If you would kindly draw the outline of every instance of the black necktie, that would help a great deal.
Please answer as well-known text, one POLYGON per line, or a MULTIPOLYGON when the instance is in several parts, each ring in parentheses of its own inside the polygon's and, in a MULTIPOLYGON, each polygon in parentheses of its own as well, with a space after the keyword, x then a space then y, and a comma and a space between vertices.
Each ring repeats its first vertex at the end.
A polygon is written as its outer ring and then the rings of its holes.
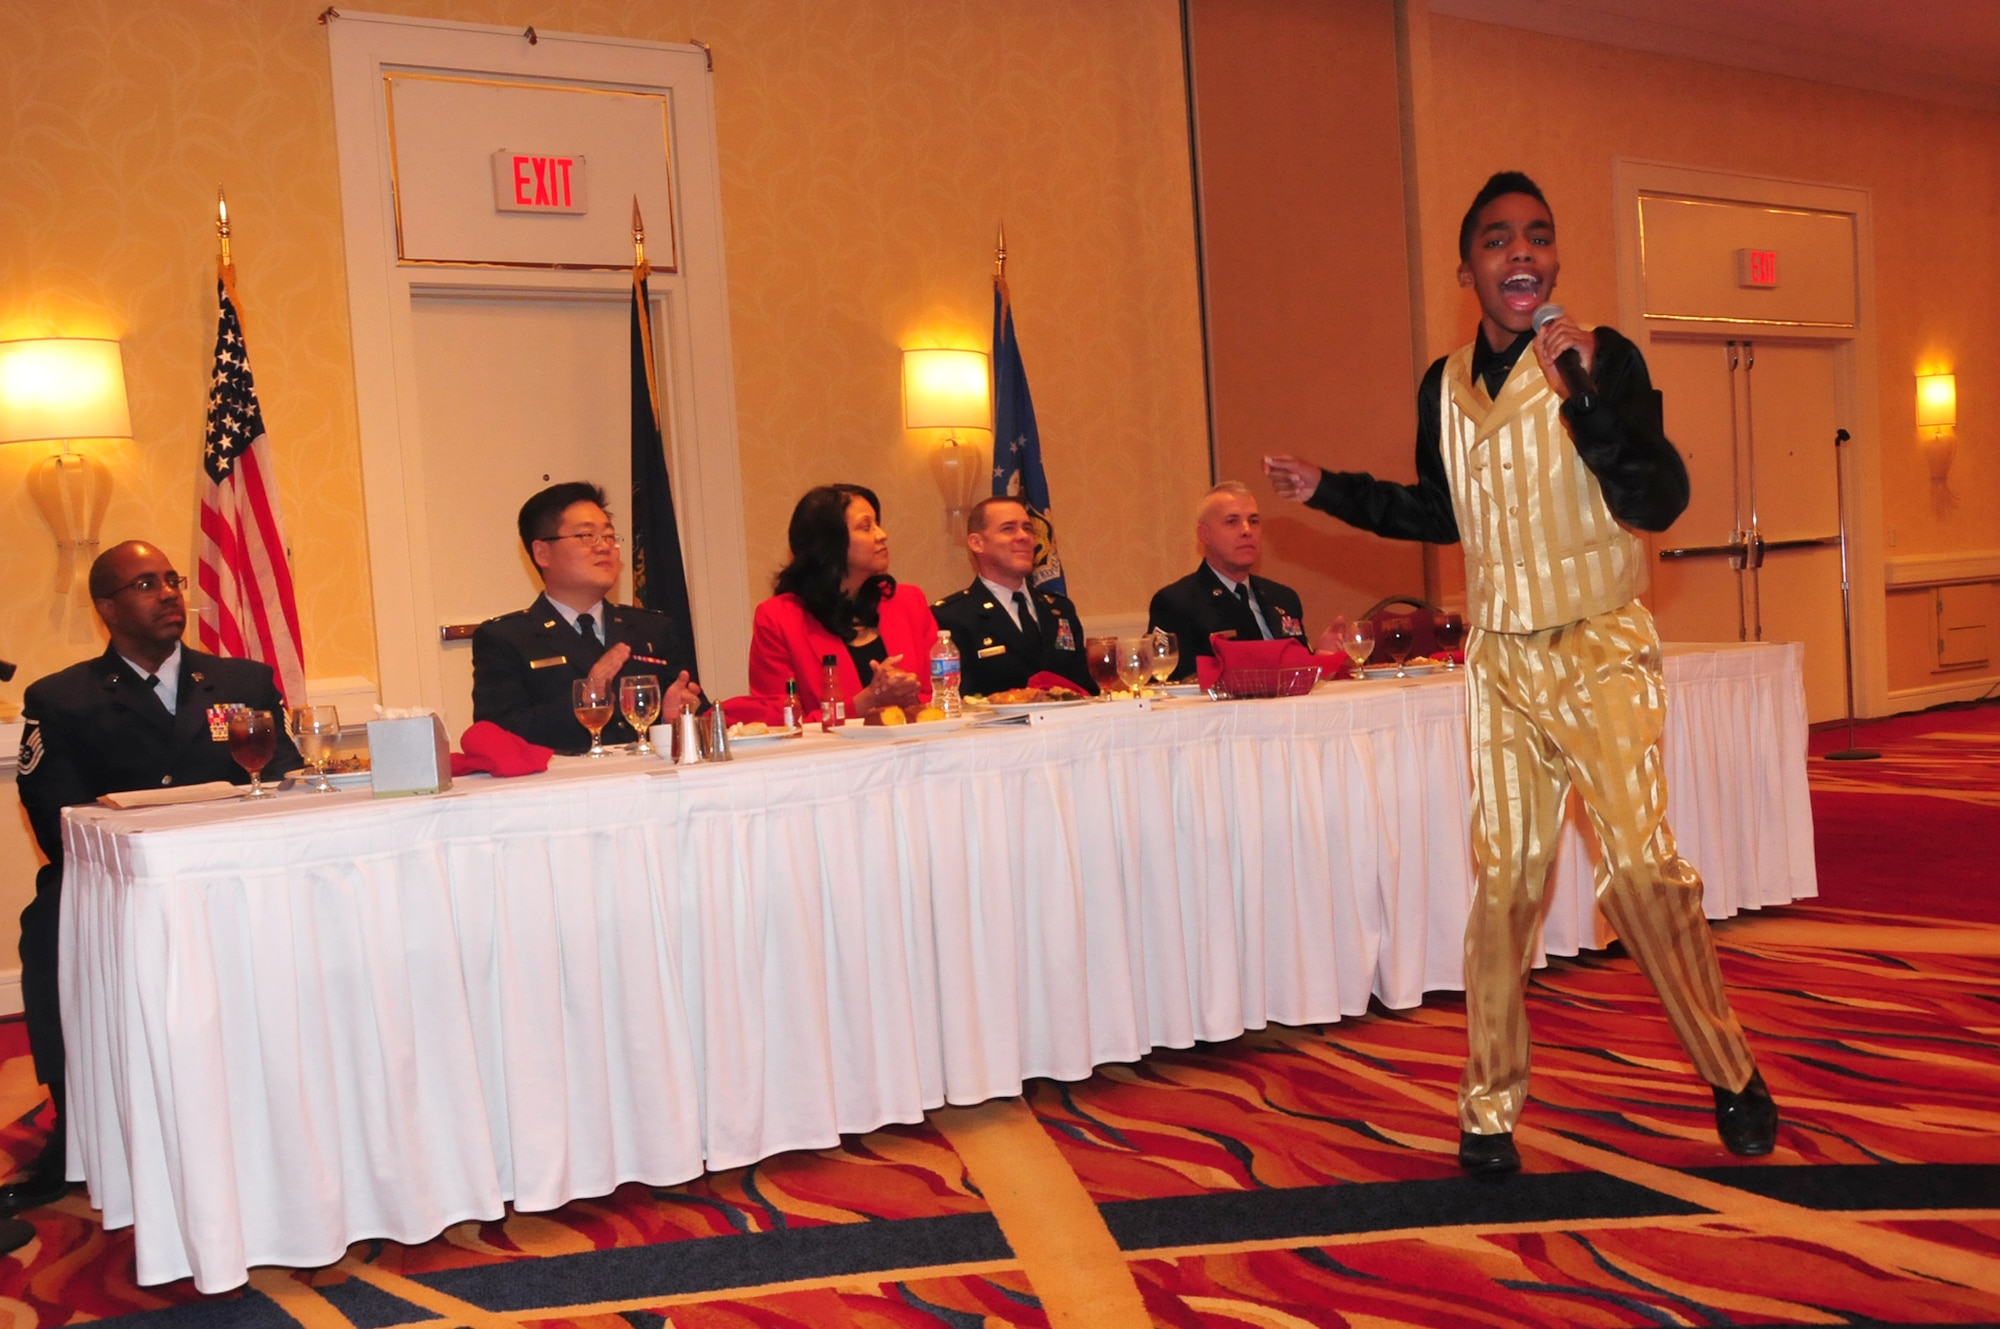
POLYGON ((152 693, 156 701, 160 704, 163 711, 167 710, 164 697, 158 692, 160 681, 158 675, 147 675, 144 680, 145 684, 152 693))
POLYGON ((594 648, 601 644, 596 636, 594 619, 590 613, 582 613, 577 616, 576 627, 579 632, 590 644, 594 648))
POLYGON ((1257 639, 1266 639, 1266 635, 1252 605, 1250 589, 1247 581, 1237 584, 1235 591, 1236 597, 1250 615, 1253 626, 1255 626, 1257 639))
POLYGON ((1018 626, 1023 634, 1031 637, 1035 635, 1037 623, 1030 609, 1028 600, 1022 590, 1016 590, 1011 597, 1018 626))

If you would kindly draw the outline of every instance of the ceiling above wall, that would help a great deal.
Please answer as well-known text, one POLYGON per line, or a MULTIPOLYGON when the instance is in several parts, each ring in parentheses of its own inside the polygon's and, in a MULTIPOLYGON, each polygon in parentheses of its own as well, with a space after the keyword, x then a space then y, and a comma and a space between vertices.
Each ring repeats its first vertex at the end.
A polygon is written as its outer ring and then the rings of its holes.
POLYGON ((1430 0, 1430 13, 1553 34, 1596 43, 1706 61, 1932 101, 2000 111, 2000 5, 1990 0, 1663 0, 1430 0))

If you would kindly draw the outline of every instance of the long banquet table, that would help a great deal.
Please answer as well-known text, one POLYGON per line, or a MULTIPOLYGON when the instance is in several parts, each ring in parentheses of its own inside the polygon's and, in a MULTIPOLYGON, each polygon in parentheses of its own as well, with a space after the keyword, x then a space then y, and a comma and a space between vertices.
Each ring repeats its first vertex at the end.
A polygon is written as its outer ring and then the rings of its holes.
MULTIPOLYGON (((1326 1022, 1457 986, 1470 884, 1463 684, 1450 674, 1420 682, 1342 682, 1296 700, 1079 706, 1044 723, 861 743, 824 735, 681 770, 649 759, 563 760, 536 778, 463 780, 439 797, 375 801, 365 792, 119 812, 87 807, 67 813, 61 997, 70 1058, 71 1166, 110 1229, 133 1224, 141 1284, 192 1276, 203 1292, 241 1285, 250 1265, 322 1266, 364 1237, 423 1242, 457 1221, 549 1208, 635 1180, 661 1185, 920 1116, 929 1108, 1017 1094, 1028 1077, 1083 1078, 1096 1066, 1265 1026, 1326 1022)), ((1715 918, 1816 894, 1798 646, 1669 648, 1671 818, 1715 918)), ((1573 816, 1552 888, 1545 947, 1565 955, 1609 937, 1591 902, 1592 847, 1573 816)))

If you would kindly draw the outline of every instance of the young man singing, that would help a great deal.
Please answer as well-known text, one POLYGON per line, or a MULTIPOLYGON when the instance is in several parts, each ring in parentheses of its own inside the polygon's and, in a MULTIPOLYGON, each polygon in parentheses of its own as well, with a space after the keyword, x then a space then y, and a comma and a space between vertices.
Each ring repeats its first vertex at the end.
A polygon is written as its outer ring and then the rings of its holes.
POLYGON ((1466 658, 1473 771, 1472 838, 1478 885, 1467 926, 1465 972, 1469 1052, 1459 1091, 1460 1165, 1475 1173, 1510 1173, 1521 1165, 1511 1134, 1525 1104, 1531 1060, 1524 991, 1566 796, 1574 785, 1604 850, 1595 886, 1602 909, 1661 999, 1675 1034, 1713 1093, 1720 1140, 1737 1155, 1766 1155, 1774 1147, 1778 1114, 1727 999, 1702 905, 1702 879, 1678 853, 1665 817, 1667 797, 1659 743, 1665 717, 1659 636, 1644 605, 1645 546, 1631 530, 1665 530, 1688 503, 1686 466, 1663 434, 1661 406, 1638 349, 1611 328, 1587 331, 1564 315, 1533 325, 1559 274, 1554 221, 1539 188, 1525 174, 1495 174, 1477 194, 1460 227, 1458 280, 1476 293, 1482 317, 1473 343, 1431 365, 1419 390, 1415 485, 1328 471, 1292 456, 1266 460, 1276 491, 1380 536, 1464 545, 1470 634, 1466 658))

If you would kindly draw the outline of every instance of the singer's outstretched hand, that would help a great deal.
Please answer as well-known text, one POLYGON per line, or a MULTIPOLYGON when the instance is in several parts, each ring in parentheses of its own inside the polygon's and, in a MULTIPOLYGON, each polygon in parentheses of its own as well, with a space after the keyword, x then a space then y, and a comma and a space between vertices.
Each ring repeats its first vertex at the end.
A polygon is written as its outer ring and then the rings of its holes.
POLYGON ((1322 474, 1322 467, 1288 454, 1264 457, 1264 469, 1278 497, 1304 502, 1310 499, 1318 488, 1322 474))
POLYGON ((1558 395, 1566 400, 1571 394, 1556 362, 1565 350, 1575 349, 1586 374, 1591 371, 1595 347, 1595 333, 1583 329, 1567 314, 1547 322, 1535 336, 1533 347, 1544 374, 1558 395))

